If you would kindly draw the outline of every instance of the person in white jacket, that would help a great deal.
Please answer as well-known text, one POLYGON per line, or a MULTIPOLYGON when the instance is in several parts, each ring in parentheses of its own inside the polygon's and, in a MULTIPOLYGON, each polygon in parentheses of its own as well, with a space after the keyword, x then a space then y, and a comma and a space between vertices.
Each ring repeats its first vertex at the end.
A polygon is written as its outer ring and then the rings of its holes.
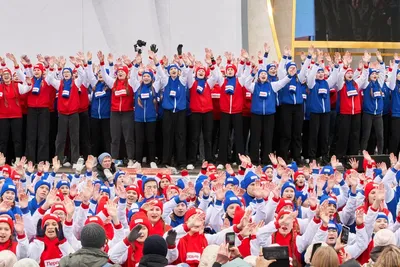
POLYGON ((3 215, 0 218, 0 251, 5 250, 9 250, 16 254, 17 258, 20 259, 24 258, 28 256, 28 251, 29 241, 25 232, 24 227, 24 223, 20 215, 15 215, 15 224, 10 217, 3 215), (13 232, 17 233, 16 234, 16 240, 13 239, 13 232))

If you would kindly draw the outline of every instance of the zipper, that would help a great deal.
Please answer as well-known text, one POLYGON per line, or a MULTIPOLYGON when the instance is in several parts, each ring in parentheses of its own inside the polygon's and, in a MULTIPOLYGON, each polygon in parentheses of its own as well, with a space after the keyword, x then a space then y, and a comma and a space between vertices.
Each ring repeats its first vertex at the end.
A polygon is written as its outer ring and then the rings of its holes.
POLYGON ((322 101, 323 113, 325 113, 325 102, 323 98, 322 101))
POLYGON ((296 95, 293 95, 294 101, 294 105, 296 105, 297 104, 296 99, 296 95))
POLYGON ((122 97, 120 97, 120 100, 119 111, 122 112, 122 97))
POLYGON ((232 95, 230 95, 230 109, 229 114, 233 113, 232 112, 232 95))
POLYGON ((265 100, 263 100, 263 115, 265 115, 265 100))
POLYGON ((99 98, 98 103, 99 103, 98 106, 99 119, 101 119, 101 115, 100 111, 101 107, 101 102, 99 98))
POLYGON ((173 113, 177 112, 176 111, 176 96, 174 99, 174 106, 173 113))
POLYGON ((144 100, 144 109, 143 107, 144 111, 144 122, 146 122, 146 110, 147 104, 146 106, 147 101, 146 103, 147 100, 144 100))
POLYGON ((375 110, 374 115, 376 115, 377 110, 378 106, 377 99, 375 99, 375 110))
POLYGON ((354 115, 354 97, 352 97, 352 115, 354 115))

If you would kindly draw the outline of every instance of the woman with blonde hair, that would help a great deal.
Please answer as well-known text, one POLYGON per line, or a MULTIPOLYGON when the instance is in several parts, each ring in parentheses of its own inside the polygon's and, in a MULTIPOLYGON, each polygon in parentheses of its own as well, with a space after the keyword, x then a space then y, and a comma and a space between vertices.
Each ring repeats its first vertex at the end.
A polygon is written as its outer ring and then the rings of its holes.
POLYGON ((339 266, 339 262, 337 254, 333 248, 329 246, 324 246, 326 247, 322 247, 318 248, 312 258, 311 265, 311 266, 316 267, 337 267, 339 266))
POLYGON ((396 267, 400 266, 400 248, 394 245, 389 245, 384 249, 374 265, 372 266, 377 267, 396 267))

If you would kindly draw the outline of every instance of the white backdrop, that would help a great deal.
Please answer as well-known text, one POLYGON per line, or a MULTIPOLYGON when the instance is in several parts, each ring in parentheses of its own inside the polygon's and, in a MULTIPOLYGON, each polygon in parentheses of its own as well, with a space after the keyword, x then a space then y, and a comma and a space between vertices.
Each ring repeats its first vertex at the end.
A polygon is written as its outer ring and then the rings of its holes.
POLYGON ((1 1, 3 27, 0 28, 0 56, 11 51, 19 57, 22 53, 34 57, 38 52, 47 55, 66 56, 73 55, 78 51, 95 51, 111 52, 117 55, 126 54, 133 57, 133 45, 137 39, 146 40, 148 48, 151 43, 156 43, 159 47, 159 54, 173 55, 176 51, 176 46, 181 42, 184 46, 184 51, 192 51, 199 60, 204 58, 204 47, 209 47, 213 49, 215 54, 221 54, 225 51, 232 51, 238 56, 242 43, 241 16, 241 5, 240 0, 97 0, 24 0, 12 1, 1 1))

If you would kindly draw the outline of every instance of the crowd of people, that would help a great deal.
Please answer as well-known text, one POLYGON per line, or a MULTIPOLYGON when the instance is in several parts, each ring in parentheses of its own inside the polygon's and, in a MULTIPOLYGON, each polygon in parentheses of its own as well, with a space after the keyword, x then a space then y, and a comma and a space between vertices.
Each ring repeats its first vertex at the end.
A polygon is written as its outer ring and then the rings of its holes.
POLYGON ((333 58, 328 54, 311 47, 301 55, 302 65, 298 67, 290 54, 290 49, 285 48, 281 62, 268 62, 269 45, 264 44, 264 53, 259 51, 257 57, 250 56, 244 49, 237 60, 230 52, 225 53, 226 61, 207 48, 204 62, 198 61, 190 52, 184 53, 180 44, 172 61, 165 56, 159 59, 156 45, 150 45, 147 63, 143 59, 144 42, 139 40, 136 55, 133 61, 124 55, 114 61, 113 55, 108 54, 107 61, 101 51, 97 53, 99 65, 94 64, 91 52, 69 57, 74 69, 66 67, 66 58, 37 55, 38 63, 34 65, 26 55, 22 56, 20 65, 12 53, 5 56, 13 62, 14 73, 7 67, 5 59, 1 58, 0 111, 0 148, 8 160, 19 159, 24 155, 35 164, 47 161, 56 154, 63 164, 82 162, 89 155, 98 155, 104 151, 110 153, 117 166, 125 163, 130 167, 139 168, 144 161, 152 168, 176 166, 182 169, 192 170, 204 160, 217 164, 220 169, 227 163, 240 164, 237 154, 248 154, 255 163, 270 164, 268 154, 276 153, 286 161, 293 159, 299 165, 315 160, 327 164, 331 155, 335 155, 344 163, 346 155, 358 155, 365 149, 371 154, 398 154, 400 139, 400 78, 398 67, 400 60, 397 54, 387 67, 379 51, 375 52, 377 61, 373 61, 367 51, 356 69, 350 68, 353 60, 350 53, 335 53, 333 58))
POLYGON ((135 45, 136 55, 133 61, 123 55, 114 62, 111 54, 106 68, 104 53, 98 51, 99 66, 94 66, 91 52, 70 57, 74 70, 66 66, 66 58, 38 55, 38 63, 34 66, 26 55, 21 57, 21 67, 13 53, 5 56, 13 62, 15 73, 6 67, 4 59, 0 58, 2 68, 0 89, 0 260, 7 266, 118 266, 239 266, 274 266, 280 259, 265 259, 259 249, 273 246, 286 247, 290 266, 400 266, 400 205, 399 200, 400 158, 396 157, 400 140, 400 77, 398 69, 400 59, 396 54, 387 69, 380 53, 376 53, 377 62, 371 62, 371 55, 366 51, 356 71, 351 69, 352 57, 350 53, 330 55, 311 46, 301 57, 302 65, 298 68, 286 47, 281 62, 268 62, 268 45, 254 58, 242 49, 239 60, 227 51, 224 67, 220 56, 214 57, 212 50, 206 48, 204 64, 178 46, 177 52, 170 64, 167 57, 157 58, 157 45, 150 45, 147 66, 142 61, 144 41, 135 45), (165 174, 146 176, 140 172, 144 156, 151 167, 175 165, 183 169, 178 178, 165 174), (76 174, 67 174, 59 172, 68 153, 76 174), (137 174, 131 175, 118 168, 125 152, 129 167, 137 168, 137 174), (390 167, 384 162, 375 162, 371 155, 390 152, 390 167), (359 154, 363 157, 362 172, 356 159, 345 162, 346 156, 359 154), (193 169, 197 163, 201 168, 197 176, 190 178, 186 169, 193 169), (229 163, 237 163, 236 172, 229 163))

